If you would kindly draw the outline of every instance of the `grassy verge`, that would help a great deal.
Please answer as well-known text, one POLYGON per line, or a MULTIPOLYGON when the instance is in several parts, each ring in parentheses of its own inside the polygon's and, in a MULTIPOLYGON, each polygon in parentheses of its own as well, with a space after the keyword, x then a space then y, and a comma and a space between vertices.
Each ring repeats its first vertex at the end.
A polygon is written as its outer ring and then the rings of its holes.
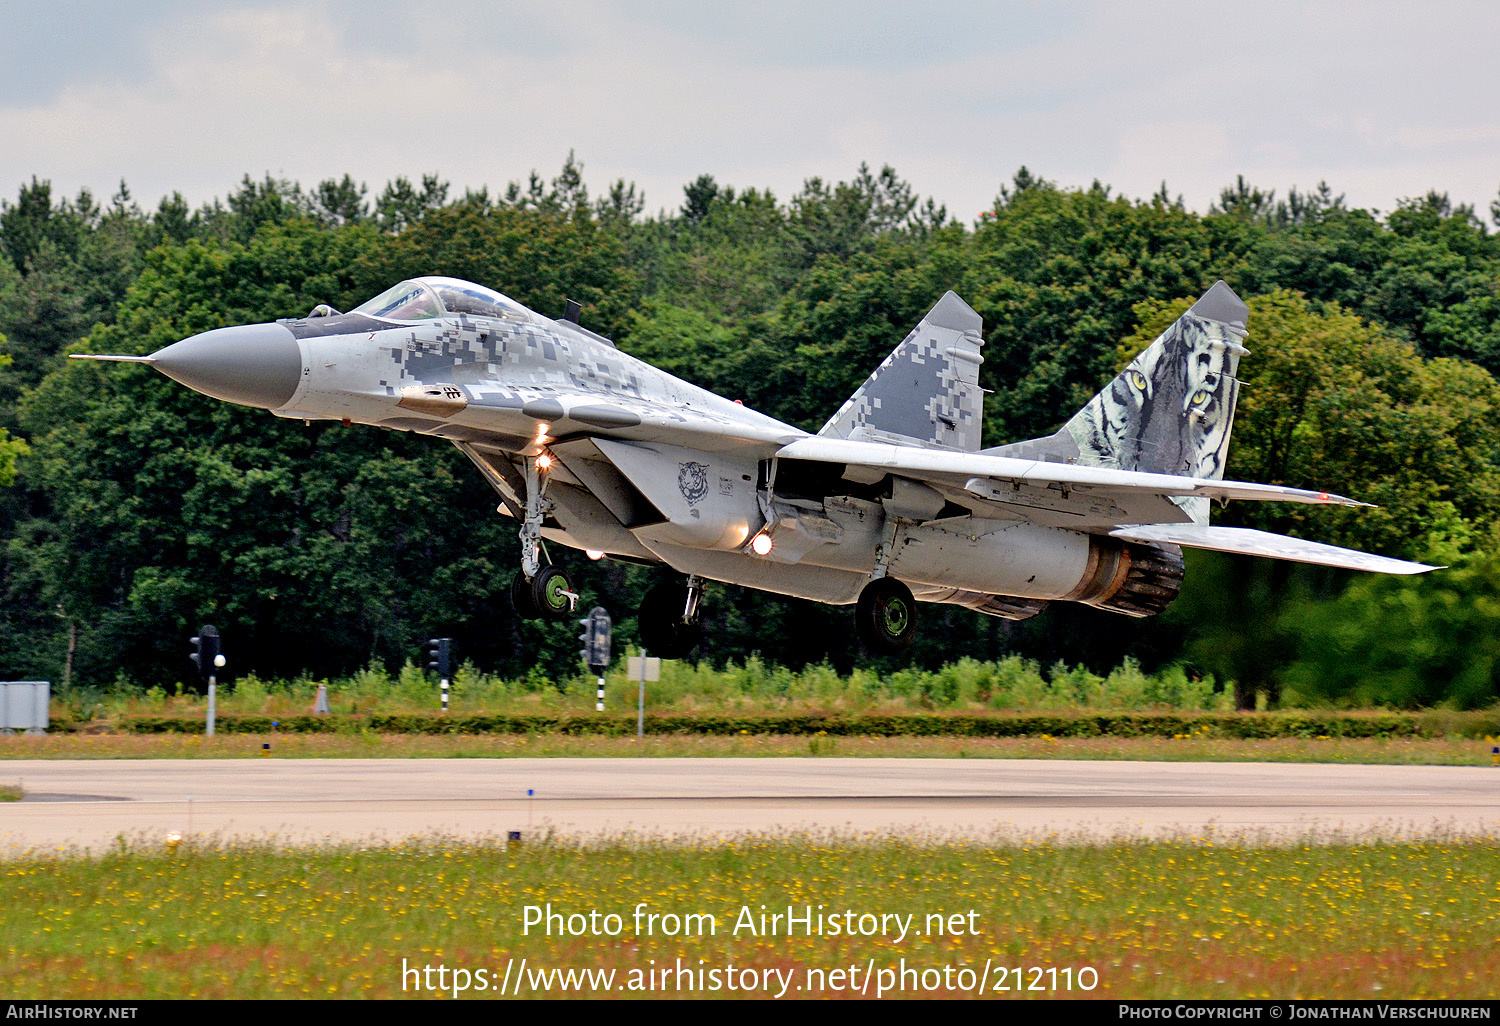
MULTIPOLYGON (((647 686, 648 712, 663 714, 765 715, 808 712, 896 714, 947 711, 974 713, 1091 710, 1233 711, 1231 693, 1211 678, 1191 675, 1178 666, 1147 675, 1130 659, 1104 677, 1061 663, 1045 669, 1033 661, 1011 656, 993 662, 963 658, 938 670, 907 668, 885 673, 861 668, 843 676, 827 665, 793 670, 754 658, 721 668, 668 660, 661 665, 661 679, 647 686)), ((219 686, 218 713, 285 718, 310 713, 321 684, 334 713, 365 716, 436 712, 440 704, 436 679, 409 663, 393 675, 378 664, 339 680, 262 680, 251 674, 219 686)), ((537 669, 520 679, 496 677, 465 664, 455 671, 450 692, 454 714, 529 716, 575 716, 594 707, 596 679, 584 674, 553 680, 537 669)), ((176 684, 144 686, 123 679, 108 689, 78 688, 55 698, 54 714, 81 721, 110 721, 132 716, 203 717, 204 698, 176 684)), ((634 710, 638 687, 618 664, 606 674, 606 700, 611 710, 634 710)))
POLYGON ((867 840, 829 835, 694 844, 630 841, 591 847, 447 843, 378 848, 122 848, 102 858, 29 858, 0 864, 8 900, 0 903, 0 970, 15 998, 399 996, 415 994, 423 968, 436 989, 442 965, 450 991, 461 967, 471 988, 499 986, 509 964, 522 996, 561 996, 557 981, 544 991, 538 972, 588 968, 616 974, 574 987, 585 994, 677 996, 687 976, 646 984, 653 969, 713 970, 736 966, 740 983, 791 981, 787 996, 822 996, 876 971, 869 992, 904 983, 904 996, 946 996, 985 978, 986 997, 1203 998, 1362 998, 1491 997, 1500 988, 1500 844, 1492 841, 1291 845, 1259 849, 1211 842, 1026 845, 867 840), (812 935, 784 918, 787 907, 849 922, 855 935, 812 935), (523 924, 527 905, 547 910, 562 916, 550 937, 523 924), (637 904, 663 917, 650 933, 632 916, 637 904), (771 936, 760 931, 762 907, 784 917, 771 936), (693 935, 681 933, 687 915, 710 917, 697 919, 693 935))
POLYGON ((19 801, 23 798, 25 793, 23 788, 19 785, 5 784, 0 784, 0 802, 14 802, 19 801))
MULTIPOLYGON (((653 733, 722 734, 1039 736, 1212 734, 1220 737, 1415 736, 1485 737, 1500 734, 1500 709, 1407 711, 1306 709, 1245 713, 1234 710, 1230 689, 1172 666, 1147 675, 1130 659, 1103 677, 1059 662, 1048 669, 1015 656, 987 662, 964 658, 937 670, 903 669, 885 673, 860 668, 842 676, 826 665, 792 670, 754 659, 720 668, 666 661, 661 680, 647 687, 647 730, 653 733)), ((637 687, 618 667, 606 676, 606 714, 594 714, 596 679, 582 676, 551 680, 537 670, 521 679, 502 679, 463 665, 454 673, 451 710, 440 714, 437 682, 409 664, 394 675, 376 665, 344 679, 267 681, 249 675, 219 688, 217 709, 222 733, 279 731, 307 733, 633 734, 637 687), (333 715, 311 715, 321 685, 333 715)), ((175 686, 142 688, 122 679, 109 689, 73 688, 53 698, 53 732, 198 733, 205 719, 205 698, 175 686)))
POLYGON ((1368 764, 1491 765, 1493 742, 1459 737, 1300 737, 1253 739, 1195 736, 1173 737, 860 737, 749 735, 739 736, 649 735, 645 738, 555 734, 497 735, 345 734, 227 734, 210 739, 197 735, 171 734, 138 735, 70 734, 0 737, 0 761, 18 759, 180 758, 235 759, 264 757, 269 743, 269 758, 445 758, 570 757, 781 757, 800 756, 1031 759, 1039 758, 1160 761, 1254 761, 1368 764))

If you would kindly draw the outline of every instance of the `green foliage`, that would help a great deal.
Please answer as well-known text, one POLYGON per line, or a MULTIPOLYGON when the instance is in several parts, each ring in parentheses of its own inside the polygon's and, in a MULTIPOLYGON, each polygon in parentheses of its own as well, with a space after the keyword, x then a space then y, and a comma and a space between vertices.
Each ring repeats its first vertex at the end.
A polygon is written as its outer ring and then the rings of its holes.
POLYGON ((1443 704, 1465 709, 1486 707, 1500 701, 1500 553, 1499 538, 1492 536, 1485 548, 1461 553, 1454 544, 1436 546, 1429 558, 1453 564, 1445 571, 1421 579, 1368 577, 1355 582, 1339 596, 1307 606, 1299 615, 1297 657, 1283 672, 1291 701, 1358 706, 1377 704, 1413 708, 1443 704))
POLYGON ((12 439, 5 428, 0 428, 0 486, 8 486, 14 483, 16 474, 17 459, 26 455, 31 451, 23 439, 12 439))
MULTIPOLYGON (((713 736, 800 736, 812 739, 810 755, 836 754, 835 737, 1065 738, 1226 738, 1252 740, 1283 738, 1492 738, 1496 728, 1494 713, 1453 715, 1444 721, 1414 713, 1303 712, 1247 713, 1197 712, 1052 712, 971 714, 930 712, 866 713, 781 713, 757 710, 734 714, 710 712, 648 713, 643 725, 648 735, 713 736)), ((226 734, 332 734, 357 730, 375 735, 406 734, 629 736, 636 732, 635 715, 586 715, 544 712, 443 714, 425 711, 361 714, 355 717, 226 713, 216 717, 216 731, 226 734)), ((116 731, 129 734, 194 734, 203 732, 204 714, 172 715, 153 713, 148 703, 139 703, 146 712, 120 716, 111 723, 116 731)))

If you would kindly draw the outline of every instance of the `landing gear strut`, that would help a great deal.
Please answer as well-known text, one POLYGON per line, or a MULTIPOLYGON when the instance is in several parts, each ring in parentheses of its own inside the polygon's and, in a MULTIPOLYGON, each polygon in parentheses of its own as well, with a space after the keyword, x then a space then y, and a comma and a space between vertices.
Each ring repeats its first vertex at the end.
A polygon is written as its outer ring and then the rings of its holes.
POLYGON ((875 560, 870 579, 861 592, 856 607, 856 630, 867 649, 876 654, 899 654, 911 645, 916 635, 916 604, 910 589, 900 581, 888 576, 890 564, 903 523, 899 518, 892 517, 888 522, 884 539, 876 549, 875 560))
POLYGON ((679 659, 686 656, 698 645, 702 635, 700 607, 704 579, 695 575, 688 577, 686 586, 670 583, 658 584, 647 593, 640 606, 638 622, 642 645, 648 654, 670 659, 679 659))
POLYGON ((542 523, 553 505, 545 496, 548 478, 544 472, 553 457, 544 452, 535 457, 528 458, 525 463, 525 509, 519 536, 521 544, 521 569, 513 580, 511 588, 512 603, 521 618, 565 619, 574 611, 578 596, 564 570, 542 563, 541 533, 542 523))

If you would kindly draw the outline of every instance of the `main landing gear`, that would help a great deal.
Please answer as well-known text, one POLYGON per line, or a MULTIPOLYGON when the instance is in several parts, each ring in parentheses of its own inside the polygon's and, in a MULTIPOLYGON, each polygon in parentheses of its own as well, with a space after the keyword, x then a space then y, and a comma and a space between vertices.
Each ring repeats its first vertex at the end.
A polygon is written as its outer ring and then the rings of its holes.
POLYGON ((663 583, 652 588, 643 599, 637 616, 641 643, 647 654, 670 659, 684 659, 699 643, 702 636, 700 606, 704 579, 691 574, 685 586, 673 583, 663 583))
POLYGON ((521 618, 562 620, 572 614, 579 596, 574 590, 566 573, 562 569, 542 563, 541 534, 542 524, 552 504, 544 497, 548 478, 544 472, 551 462, 551 456, 544 452, 525 462, 525 508, 520 533, 522 567, 513 580, 511 588, 512 603, 521 618))
POLYGON ((878 547, 871 579, 862 590, 856 605, 856 627, 858 635, 871 652, 879 654, 898 654, 908 648, 915 639, 917 626, 916 602, 909 588, 900 581, 888 576, 888 569, 900 522, 893 522, 884 544, 878 547))
POLYGON ((898 654, 910 646, 915 639, 917 625, 916 604, 910 589, 900 581, 889 577, 880 577, 868 583, 861 592, 856 607, 856 628, 861 639, 872 652, 883 654, 898 654))

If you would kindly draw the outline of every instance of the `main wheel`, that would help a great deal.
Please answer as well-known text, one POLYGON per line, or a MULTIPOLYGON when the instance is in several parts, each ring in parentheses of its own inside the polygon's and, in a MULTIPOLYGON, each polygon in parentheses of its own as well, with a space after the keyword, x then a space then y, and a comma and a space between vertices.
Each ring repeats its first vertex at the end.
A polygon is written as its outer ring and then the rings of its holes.
POLYGON ((641 642, 647 654, 670 659, 683 659, 698 645, 703 631, 699 622, 686 623, 682 620, 687 601, 687 589, 681 585, 665 583, 652 588, 643 599, 638 616, 638 623, 641 642))
POLYGON ((856 609, 856 626, 860 637, 871 651, 886 654, 899 654, 911 645, 916 635, 916 603, 909 588, 900 581, 890 577, 882 577, 867 584, 860 594, 856 609))
POLYGON ((539 616, 545 619, 560 620, 565 619, 573 612, 572 585, 565 571, 553 566, 542 566, 530 582, 531 597, 539 616))
POLYGON ((510 589, 510 596, 512 604, 521 619, 537 619, 541 617, 541 611, 535 603, 530 580, 526 578, 522 571, 517 571, 513 579, 510 589))

